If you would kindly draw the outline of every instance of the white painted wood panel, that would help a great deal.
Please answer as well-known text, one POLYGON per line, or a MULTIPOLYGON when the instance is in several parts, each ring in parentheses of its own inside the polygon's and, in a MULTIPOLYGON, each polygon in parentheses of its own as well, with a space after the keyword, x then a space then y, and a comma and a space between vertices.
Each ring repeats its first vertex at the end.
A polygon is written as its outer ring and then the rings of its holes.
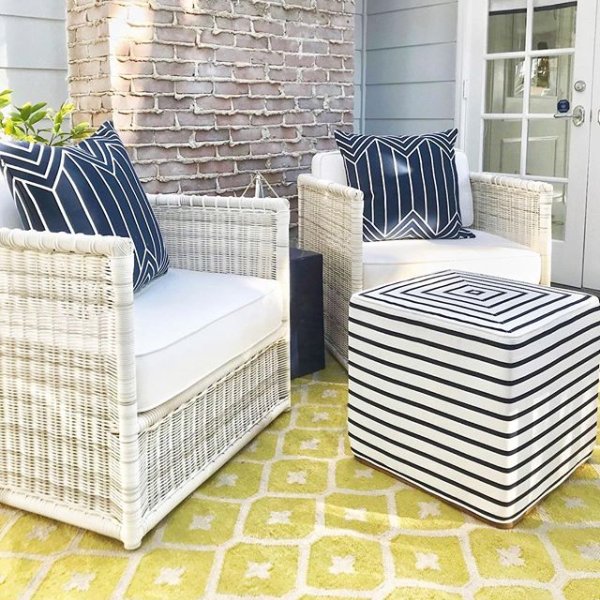
POLYGON ((393 12, 401 10, 406 10, 414 8, 419 8, 425 6, 429 6, 445 4, 451 4, 456 2, 456 0, 369 0, 369 12, 372 14, 377 14, 387 12, 393 12))
POLYGON ((29 69, 34 67, 38 69, 64 70, 67 64, 67 52, 65 40, 65 25, 64 21, 0 15, 0 68, 29 69))
POLYGON ((453 127, 454 121, 441 119, 424 119, 420 120, 410 119, 397 119, 393 120, 379 119, 370 119, 367 121, 368 133, 374 135, 411 135, 437 131, 442 131, 453 127))
POLYGON ((39 19, 48 19, 65 20, 66 8, 66 0, 0 0, 0 15, 11 15, 33 17, 39 19))
POLYGON ((366 119, 380 118, 393 119, 397 118, 410 119, 454 119, 454 82, 429 82, 431 83, 405 84, 391 84, 369 85, 366 89, 366 119))
POLYGON ((46 101, 55 109, 68 97, 66 36, 65 19, 65 0, 0 0, 0 89, 8 88, 14 90, 13 99, 18 104, 28 101, 46 101))
POLYGON ((366 62, 364 103, 365 133, 382 134, 386 133, 409 134, 436 131, 454 126, 455 104, 456 51, 458 0, 368 0, 367 6, 365 54, 363 58, 366 62))
POLYGON ((421 46, 426 44, 456 41, 457 17, 457 3, 452 3, 433 6, 425 6, 407 10, 399 10, 388 13, 368 13, 368 21, 367 50, 408 46, 421 46))
POLYGON ((394 48, 370 51, 366 80, 367 84, 420 82, 455 81, 456 57, 456 42, 449 42, 432 45, 394 48))

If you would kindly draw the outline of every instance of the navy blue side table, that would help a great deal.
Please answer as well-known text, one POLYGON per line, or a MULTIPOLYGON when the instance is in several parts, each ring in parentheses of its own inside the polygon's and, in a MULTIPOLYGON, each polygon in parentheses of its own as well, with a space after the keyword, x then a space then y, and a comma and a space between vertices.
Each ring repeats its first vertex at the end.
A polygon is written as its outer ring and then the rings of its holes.
POLYGON ((315 252, 294 248, 290 248, 290 291, 291 375, 292 379, 323 369, 325 364, 323 309, 322 255, 315 252))

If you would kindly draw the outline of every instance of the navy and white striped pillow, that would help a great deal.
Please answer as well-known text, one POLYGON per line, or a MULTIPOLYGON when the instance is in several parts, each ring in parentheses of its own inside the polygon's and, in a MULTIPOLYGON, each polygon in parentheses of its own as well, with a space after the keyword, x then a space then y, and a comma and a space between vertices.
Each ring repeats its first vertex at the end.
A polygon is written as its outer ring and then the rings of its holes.
POLYGON ((364 192, 363 239, 369 241, 404 239, 458 238, 475 237, 472 233, 462 227, 458 194, 458 180, 454 157, 455 151, 454 146, 458 132, 455 128, 444 132, 421 135, 381 136, 351 134, 335 131, 335 138, 343 158, 349 186, 364 192))
POLYGON ((106 122, 92 136, 73 147, 58 147, 12 140, 0 142, 0 165, 5 175, 25 227, 33 230, 121 236, 131 238, 135 248, 133 283, 134 290, 138 290, 155 278, 167 272, 169 259, 158 224, 125 148, 112 123, 106 122))

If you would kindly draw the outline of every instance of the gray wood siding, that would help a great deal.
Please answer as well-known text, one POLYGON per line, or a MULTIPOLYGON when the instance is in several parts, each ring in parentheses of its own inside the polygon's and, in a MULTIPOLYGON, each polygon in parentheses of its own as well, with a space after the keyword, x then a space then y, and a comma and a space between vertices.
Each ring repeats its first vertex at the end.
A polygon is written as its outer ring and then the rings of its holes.
POLYGON ((365 92, 365 133, 379 134, 390 133, 402 134, 419 133, 444 129, 453 126, 454 122, 457 16, 457 0, 367 0, 366 40, 365 57, 366 63, 365 92))
POLYGON ((68 96, 65 15, 65 0, 0 0, 0 89, 11 88, 14 92, 13 99, 19 104, 28 101, 47 101, 53 108, 57 108, 68 96))

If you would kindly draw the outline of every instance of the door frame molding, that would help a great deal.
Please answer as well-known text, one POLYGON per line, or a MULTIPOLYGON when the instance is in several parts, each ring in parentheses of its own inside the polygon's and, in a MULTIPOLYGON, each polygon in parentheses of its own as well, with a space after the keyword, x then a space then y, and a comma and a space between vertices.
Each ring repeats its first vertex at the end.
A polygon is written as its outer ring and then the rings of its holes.
POLYGON ((455 96, 455 124, 459 131, 457 145, 466 152, 467 131, 469 88, 469 68, 472 58, 471 54, 472 38, 473 0, 458 0, 456 59, 455 79, 456 83, 455 96))
MULTIPOLYGON (((583 272, 582 283, 584 288, 600 290, 600 261, 594 259, 598 249, 598 240, 600 240, 600 202, 598 198, 600 191, 600 169, 591 166, 599 164, 600 158, 600 49, 596 48, 592 70, 593 75, 590 84, 591 90, 591 102, 589 108, 591 123, 586 203, 583 257, 583 272)), ((600 6, 596 14, 595 40, 600 40, 600 6)))

